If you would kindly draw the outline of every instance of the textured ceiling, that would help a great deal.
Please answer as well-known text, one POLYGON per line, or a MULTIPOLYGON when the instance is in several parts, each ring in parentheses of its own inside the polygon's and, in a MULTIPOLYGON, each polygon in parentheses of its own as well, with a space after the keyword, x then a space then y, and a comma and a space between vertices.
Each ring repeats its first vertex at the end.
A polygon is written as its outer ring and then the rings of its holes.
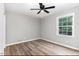
POLYGON ((46 7, 53 6, 53 5, 57 7, 55 9, 51 9, 47 10, 51 13, 48 14, 42 11, 40 14, 37 14, 38 10, 29 10, 32 8, 39 8, 39 4, 37 3, 7 3, 5 5, 6 7, 6 11, 11 12, 21 13, 29 16, 38 17, 44 17, 48 16, 52 14, 55 14, 62 11, 76 7, 78 7, 79 5, 79 3, 61 3, 57 4, 53 3, 43 3, 46 7))

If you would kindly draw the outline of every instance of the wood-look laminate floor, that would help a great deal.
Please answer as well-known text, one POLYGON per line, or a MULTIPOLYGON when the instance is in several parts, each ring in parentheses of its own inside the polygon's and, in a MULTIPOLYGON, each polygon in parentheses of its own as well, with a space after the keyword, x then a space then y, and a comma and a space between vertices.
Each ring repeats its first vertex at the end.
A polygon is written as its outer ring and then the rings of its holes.
POLYGON ((23 56, 45 56, 46 55, 50 56, 53 55, 51 56, 56 55, 79 55, 79 51, 77 51, 64 47, 61 46, 47 41, 40 39, 32 41, 31 41, 18 44, 9 46, 5 48, 5 56, 8 56, 6 55, 11 56, 17 56, 15 55, 20 56, 22 55, 23 56))

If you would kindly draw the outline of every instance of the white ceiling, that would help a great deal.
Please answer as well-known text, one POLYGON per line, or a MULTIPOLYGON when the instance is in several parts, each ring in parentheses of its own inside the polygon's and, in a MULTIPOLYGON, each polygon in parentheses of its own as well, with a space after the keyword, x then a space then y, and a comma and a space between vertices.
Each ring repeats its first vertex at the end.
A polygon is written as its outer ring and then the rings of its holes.
POLYGON ((20 13, 31 16, 38 17, 43 17, 48 16, 52 14, 55 14, 62 11, 76 7, 78 7, 79 5, 79 3, 61 3, 57 4, 51 3, 43 3, 46 7, 53 6, 53 5, 57 7, 55 9, 51 9, 47 10, 51 13, 48 14, 42 11, 40 14, 37 14, 38 10, 29 10, 32 8, 39 8, 39 4, 37 3, 25 3, 27 4, 23 3, 7 3, 5 4, 6 8, 7 11, 20 13))

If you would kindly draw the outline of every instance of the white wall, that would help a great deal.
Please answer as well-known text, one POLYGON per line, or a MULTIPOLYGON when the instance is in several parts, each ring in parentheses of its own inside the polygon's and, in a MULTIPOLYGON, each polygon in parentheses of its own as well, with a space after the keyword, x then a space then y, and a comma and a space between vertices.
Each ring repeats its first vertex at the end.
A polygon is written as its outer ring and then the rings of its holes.
POLYGON ((0 2, 0 55, 3 54, 4 50, 5 42, 5 21, 4 8, 4 4, 1 4, 0 2))
POLYGON ((77 7, 72 9, 64 11, 63 11, 54 15, 47 17, 42 20, 42 38, 44 38, 50 41, 55 42, 56 42, 67 45, 74 47, 79 48, 79 7, 77 7), (75 13, 75 20, 74 21, 75 25, 74 32, 74 37, 72 37, 60 36, 56 35, 56 17, 67 14, 69 14, 70 13, 75 13))
POLYGON ((40 37, 40 31, 39 33, 40 29, 40 25, 38 24, 40 24, 40 20, 36 18, 30 17, 26 15, 15 13, 11 12, 7 12, 6 14, 7 24, 7 32, 6 30, 7 34, 6 44, 7 42, 7 44, 14 43, 22 41, 27 41, 31 39, 34 39, 40 37))

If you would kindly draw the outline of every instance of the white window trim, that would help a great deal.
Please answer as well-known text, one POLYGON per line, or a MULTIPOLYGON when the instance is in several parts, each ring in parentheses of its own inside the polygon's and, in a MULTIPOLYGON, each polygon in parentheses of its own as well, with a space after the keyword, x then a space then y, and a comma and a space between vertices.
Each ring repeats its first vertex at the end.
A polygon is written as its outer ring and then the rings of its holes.
POLYGON ((75 14, 73 13, 69 13, 71 14, 67 14, 62 16, 58 16, 56 19, 56 35, 60 36, 73 37, 74 37, 74 18, 75 14), (72 23, 72 36, 68 35, 63 35, 59 34, 59 18, 63 17, 67 17, 65 16, 73 16, 72 23))

